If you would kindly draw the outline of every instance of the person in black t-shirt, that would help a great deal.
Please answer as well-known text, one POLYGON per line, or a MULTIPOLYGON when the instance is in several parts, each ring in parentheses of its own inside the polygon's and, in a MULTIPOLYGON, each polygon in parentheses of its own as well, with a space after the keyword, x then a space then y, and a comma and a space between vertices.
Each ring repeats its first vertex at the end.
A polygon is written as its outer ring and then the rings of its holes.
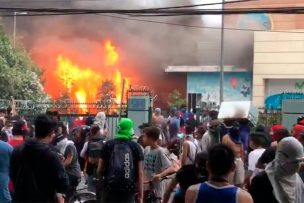
MULTIPOLYGON (((101 156, 98 167, 97 172, 99 176, 103 178, 102 199, 102 203, 110 203, 114 202, 117 203, 121 202, 126 203, 130 203, 135 201, 135 195, 137 192, 138 196, 137 202, 143 203, 143 152, 139 144, 132 141, 132 137, 134 133, 133 128, 133 124, 132 120, 127 118, 122 118, 119 124, 118 132, 114 140, 110 140, 106 142, 101 151, 101 156), (128 181, 132 184, 125 185, 122 181, 118 186, 113 188, 110 179, 113 177, 109 174, 114 171, 120 171, 112 165, 112 169, 111 166, 116 155, 122 155, 120 154, 129 150, 120 149, 122 147, 128 149, 132 152, 127 154, 127 160, 125 159, 122 161, 124 165, 124 169, 123 173, 125 173, 124 177, 128 178, 130 177, 134 177, 134 180, 128 181), (135 170, 130 172, 130 166, 133 165, 135 170), (133 160, 133 163, 127 161, 133 160), (117 152, 122 152, 120 153, 114 153, 117 152), (127 164, 124 163, 128 162, 127 164)), ((114 163, 114 165, 117 164, 119 165, 119 163, 114 163)), ((123 155, 125 158, 126 154, 123 155)), ((116 176, 117 174, 113 174, 116 176)))
POLYGON ((196 155, 195 164, 191 165, 186 165, 181 168, 176 174, 176 178, 172 180, 170 184, 167 188, 165 194, 164 193, 163 203, 167 203, 169 200, 171 194, 178 184, 180 186, 177 190, 174 197, 174 202, 177 203, 184 203, 185 201, 185 194, 189 186, 193 185, 207 181, 208 177, 208 173, 206 167, 207 156, 207 152, 201 152, 196 155))
POLYGON ((23 144, 14 149, 11 159, 10 177, 13 183, 15 191, 13 199, 14 203, 36 202, 53 203, 64 202, 64 195, 68 189, 68 177, 66 173, 62 162, 58 154, 54 151, 50 145, 54 135, 54 131, 56 124, 52 119, 45 115, 39 115, 35 121, 35 133, 36 137, 32 140, 28 140, 23 144))

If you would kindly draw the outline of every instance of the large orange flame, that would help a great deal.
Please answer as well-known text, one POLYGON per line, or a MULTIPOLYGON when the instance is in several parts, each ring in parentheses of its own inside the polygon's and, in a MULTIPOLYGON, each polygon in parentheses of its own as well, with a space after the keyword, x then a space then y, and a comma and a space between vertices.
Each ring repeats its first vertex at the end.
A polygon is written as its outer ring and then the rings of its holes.
POLYGON ((122 95, 123 82, 126 88, 129 84, 129 79, 125 79, 125 83, 123 80, 122 75, 119 69, 119 55, 116 49, 112 44, 111 41, 106 41, 104 45, 105 55, 105 59, 103 63, 101 68, 106 67, 109 71, 110 75, 102 75, 94 69, 89 67, 82 67, 78 65, 70 59, 60 55, 57 58, 57 67, 55 73, 58 77, 65 88, 65 93, 69 94, 69 97, 79 102, 80 103, 79 107, 82 109, 83 113, 87 112, 87 107, 86 102, 90 102, 98 100, 97 96, 103 80, 111 80, 115 87, 116 96, 115 101, 116 103, 120 103, 122 95))

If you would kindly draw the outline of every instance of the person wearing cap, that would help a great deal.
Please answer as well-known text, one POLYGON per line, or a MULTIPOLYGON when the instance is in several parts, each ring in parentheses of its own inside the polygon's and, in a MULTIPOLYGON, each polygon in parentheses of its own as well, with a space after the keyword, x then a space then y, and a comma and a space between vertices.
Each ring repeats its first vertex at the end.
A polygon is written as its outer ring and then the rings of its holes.
POLYGON ((304 159, 304 154, 303 147, 299 141, 293 137, 287 137, 280 141, 277 147, 276 155, 274 160, 267 165, 265 171, 260 173, 253 178, 250 189, 249 190, 253 198, 255 203, 302 203, 304 202, 304 184, 300 177, 298 173, 302 163, 304 159))
MULTIPOLYGON (((126 203, 130 203, 135 201, 135 193, 137 193, 137 202, 142 203, 143 201, 143 152, 141 148, 138 143, 131 141, 134 134, 133 123, 132 119, 126 118, 122 118, 119 123, 117 133, 113 139, 106 142, 101 151, 97 172, 98 176, 103 178, 102 203, 109 203, 114 202, 118 203, 121 202, 126 203), (120 146, 128 147, 131 152, 132 159, 125 160, 125 162, 133 160, 133 165, 136 171, 128 171, 128 177, 134 177, 132 184, 134 185, 120 185, 119 188, 113 187, 115 188, 110 187, 113 186, 107 180, 109 174, 114 169, 110 167, 113 156, 115 156, 114 150, 118 149, 114 146, 122 147, 120 146)), ((128 157, 131 155, 128 153, 128 157)))
POLYGON ((15 148, 16 146, 21 145, 24 141, 25 137, 28 133, 29 130, 28 129, 26 122, 22 120, 18 120, 13 124, 12 133, 13 137, 12 138, 9 142, 10 145, 15 148))

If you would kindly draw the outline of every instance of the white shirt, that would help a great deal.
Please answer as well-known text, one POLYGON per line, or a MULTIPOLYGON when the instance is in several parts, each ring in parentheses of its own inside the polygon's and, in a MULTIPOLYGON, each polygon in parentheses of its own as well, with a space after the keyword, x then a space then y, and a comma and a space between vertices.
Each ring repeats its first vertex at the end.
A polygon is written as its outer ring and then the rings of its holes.
POLYGON ((256 167, 256 165, 259 159, 264 152, 266 150, 262 148, 258 148, 260 149, 256 149, 252 151, 249 153, 248 164, 248 170, 253 171, 255 171, 256 167))
POLYGON ((184 141, 187 142, 189 145, 189 156, 188 156, 185 164, 188 165, 194 164, 195 159, 197 154, 198 153, 200 152, 199 148, 199 144, 197 140, 192 140, 194 141, 184 141))

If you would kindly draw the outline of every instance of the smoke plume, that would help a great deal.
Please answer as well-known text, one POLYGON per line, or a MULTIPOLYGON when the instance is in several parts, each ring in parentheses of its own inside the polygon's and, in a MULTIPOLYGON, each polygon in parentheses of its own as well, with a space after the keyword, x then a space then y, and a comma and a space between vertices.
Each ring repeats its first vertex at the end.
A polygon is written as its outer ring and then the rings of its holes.
MULTIPOLYGON (((117 48, 121 55, 122 73, 126 77, 130 77, 133 84, 148 86, 156 92, 161 100, 165 101, 169 91, 176 88, 184 92, 186 87, 184 75, 171 73, 166 75, 163 70, 170 65, 220 65, 220 29, 196 28, 170 25, 161 23, 153 23, 123 19, 94 14, 90 15, 61 16, 39 17, 17 17, 17 35, 20 36, 20 40, 30 52, 33 59, 42 69, 56 68, 56 57, 59 53, 77 60, 77 64, 87 67, 97 67, 103 56, 99 55, 102 41, 110 39, 117 48)), ((44 2, 28 3, 25 7, 45 7, 108 8, 131 9, 185 5, 210 2, 197 0, 189 1, 138 0, 126 1, 115 0, 111 1, 71 1, 52 3, 48 1, 44 2)), ((250 68, 252 64, 252 33, 241 31, 225 31, 225 64, 235 66, 239 68, 250 68)), ((219 16, 182 16, 180 17, 156 17, 143 19, 186 25, 207 26, 215 27, 219 26, 218 20, 219 16)), ((12 30, 12 19, 5 19, 7 30, 12 30)), ((44 78, 47 80, 52 78, 44 78)))

